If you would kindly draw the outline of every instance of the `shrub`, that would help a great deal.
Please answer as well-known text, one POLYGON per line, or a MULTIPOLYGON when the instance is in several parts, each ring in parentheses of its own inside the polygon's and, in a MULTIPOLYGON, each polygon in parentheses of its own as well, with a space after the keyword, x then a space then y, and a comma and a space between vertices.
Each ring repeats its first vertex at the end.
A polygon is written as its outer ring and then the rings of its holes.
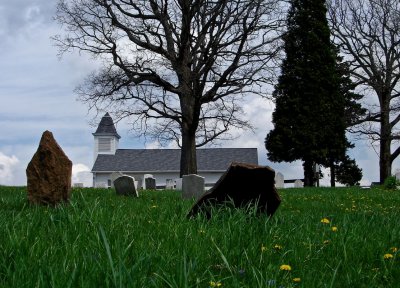
POLYGON ((400 183, 395 176, 390 176, 386 178, 384 182, 384 188, 389 190, 393 190, 397 188, 400 184, 400 183))

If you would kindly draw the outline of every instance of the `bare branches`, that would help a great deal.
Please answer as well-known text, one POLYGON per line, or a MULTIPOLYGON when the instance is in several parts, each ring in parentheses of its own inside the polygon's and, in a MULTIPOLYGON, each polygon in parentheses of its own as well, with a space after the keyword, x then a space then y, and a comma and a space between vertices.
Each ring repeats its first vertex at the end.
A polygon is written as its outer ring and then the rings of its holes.
POLYGON ((329 12, 330 20, 336 43, 340 45, 341 52, 345 54, 345 58, 351 63, 352 74, 358 84, 372 89, 377 98, 379 105, 378 111, 374 112, 370 110, 370 115, 364 120, 375 122, 379 121, 379 125, 363 125, 358 132, 368 136, 374 141, 380 141, 380 159, 381 183, 390 173, 391 162, 400 154, 397 148, 391 155, 391 143, 398 138, 395 131, 400 119, 398 106, 400 83, 400 2, 396 0, 331 0, 329 12))
POLYGON ((164 0, 59 0, 56 19, 64 28, 66 34, 53 37, 61 53, 73 50, 84 51, 103 61, 103 69, 89 76, 77 90, 81 99, 94 109, 114 108, 120 117, 131 117, 135 130, 166 142, 168 140, 179 141, 185 123, 195 129, 199 147, 222 137, 231 128, 247 128, 251 126, 241 119, 240 105, 235 95, 241 96, 247 93, 260 93, 263 83, 270 83, 272 76, 270 66, 276 58, 280 48, 278 42, 283 25, 284 15, 278 0, 224 0, 220 1, 188 0, 176 1, 164 0))

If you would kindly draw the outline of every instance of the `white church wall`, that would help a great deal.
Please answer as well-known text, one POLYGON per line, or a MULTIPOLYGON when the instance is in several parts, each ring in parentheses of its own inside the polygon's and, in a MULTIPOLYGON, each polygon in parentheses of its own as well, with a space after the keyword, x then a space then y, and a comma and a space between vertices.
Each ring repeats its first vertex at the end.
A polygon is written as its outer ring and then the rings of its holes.
MULTIPOLYGON (((180 177, 178 172, 161 172, 153 171, 155 172, 137 173, 122 172, 123 174, 134 177, 137 182, 138 180, 138 187, 142 187, 143 180, 144 174, 152 174, 156 181, 156 186, 165 186, 168 178, 174 180, 180 177)), ((94 187, 113 187, 113 184, 111 180, 111 173, 95 173, 94 178, 94 187)), ((205 178, 205 182, 206 186, 212 186, 221 176, 224 172, 199 172, 198 174, 205 178)))

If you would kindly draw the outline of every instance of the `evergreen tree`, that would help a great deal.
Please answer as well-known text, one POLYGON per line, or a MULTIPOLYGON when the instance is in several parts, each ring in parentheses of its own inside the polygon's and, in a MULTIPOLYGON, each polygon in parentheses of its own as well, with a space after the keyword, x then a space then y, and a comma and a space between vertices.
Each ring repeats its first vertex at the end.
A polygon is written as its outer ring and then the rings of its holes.
MULTIPOLYGON (((344 106, 343 115, 346 128, 352 127, 365 115, 367 110, 361 106, 358 102, 363 96, 354 92, 355 86, 356 86, 351 79, 350 76, 349 64, 343 61, 343 57, 338 55, 339 49, 335 49, 336 57, 336 71, 339 82, 339 91, 344 100, 344 106)), ((323 165, 330 168, 331 174, 331 187, 335 187, 336 175, 337 167, 341 167, 348 164, 350 160, 348 156, 345 154, 347 150, 355 146, 347 140, 343 143, 336 143, 338 146, 328 153, 328 157, 323 165)), ((358 170, 358 167, 355 163, 355 159, 350 161, 354 161, 354 165, 358 170)), ((341 182, 339 183, 346 184, 341 182)))
POLYGON ((340 92, 340 80, 336 71, 336 56, 335 49, 330 40, 330 31, 326 17, 326 4, 324 0, 293 0, 288 14, 287 23, 288 30, 284 37, 284 46, 286 57, 283 61, 281 75, 273 93, 276 106, 272 119, 274 127, 267 136, 265 142, 268 153, 268 158, 272 161, 280 161, 291 162, 297 160, 303 160, 305 186, 313 186, 315 181, 313 170, 313 163, 323 163, 331 155, 344 155, 346 145, 344 111, 345 101, 340 92))
POLYGON ((340 164, 335 166, 336 174, 336 180, 340 183, 350 186, 359 185, 359 182, 362 178, 362 171, 357 165, 354 159, 351 159, 347 156, 342 160, 340 164))

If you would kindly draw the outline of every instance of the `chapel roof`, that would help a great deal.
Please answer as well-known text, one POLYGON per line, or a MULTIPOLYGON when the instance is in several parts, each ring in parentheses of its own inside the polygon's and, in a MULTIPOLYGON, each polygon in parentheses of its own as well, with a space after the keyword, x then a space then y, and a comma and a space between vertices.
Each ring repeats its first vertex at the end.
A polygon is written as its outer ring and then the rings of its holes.
MULTIPOLYGON (((116 171, 127 172, 146 172, 169 171, 180 171, 180 149, 117 149, 115 155, 111 154, 99 154, 92 169, 92 172, 112 172, 116 171)), ((232 162, 242 162, 252 164, 258 164, 257 148, 208 148, 204 149, 197 149, 197 163, 198 171, 211 171, 222 172, 226 170, 232 162)))
POLYGON ((92 134, 95 136, 114 136, 118 138, 118 139, 121 138, 119 134, 117 133, 113 120, 108 112, 102 117, 102 118, 99 124, 95 133, 92 134))

